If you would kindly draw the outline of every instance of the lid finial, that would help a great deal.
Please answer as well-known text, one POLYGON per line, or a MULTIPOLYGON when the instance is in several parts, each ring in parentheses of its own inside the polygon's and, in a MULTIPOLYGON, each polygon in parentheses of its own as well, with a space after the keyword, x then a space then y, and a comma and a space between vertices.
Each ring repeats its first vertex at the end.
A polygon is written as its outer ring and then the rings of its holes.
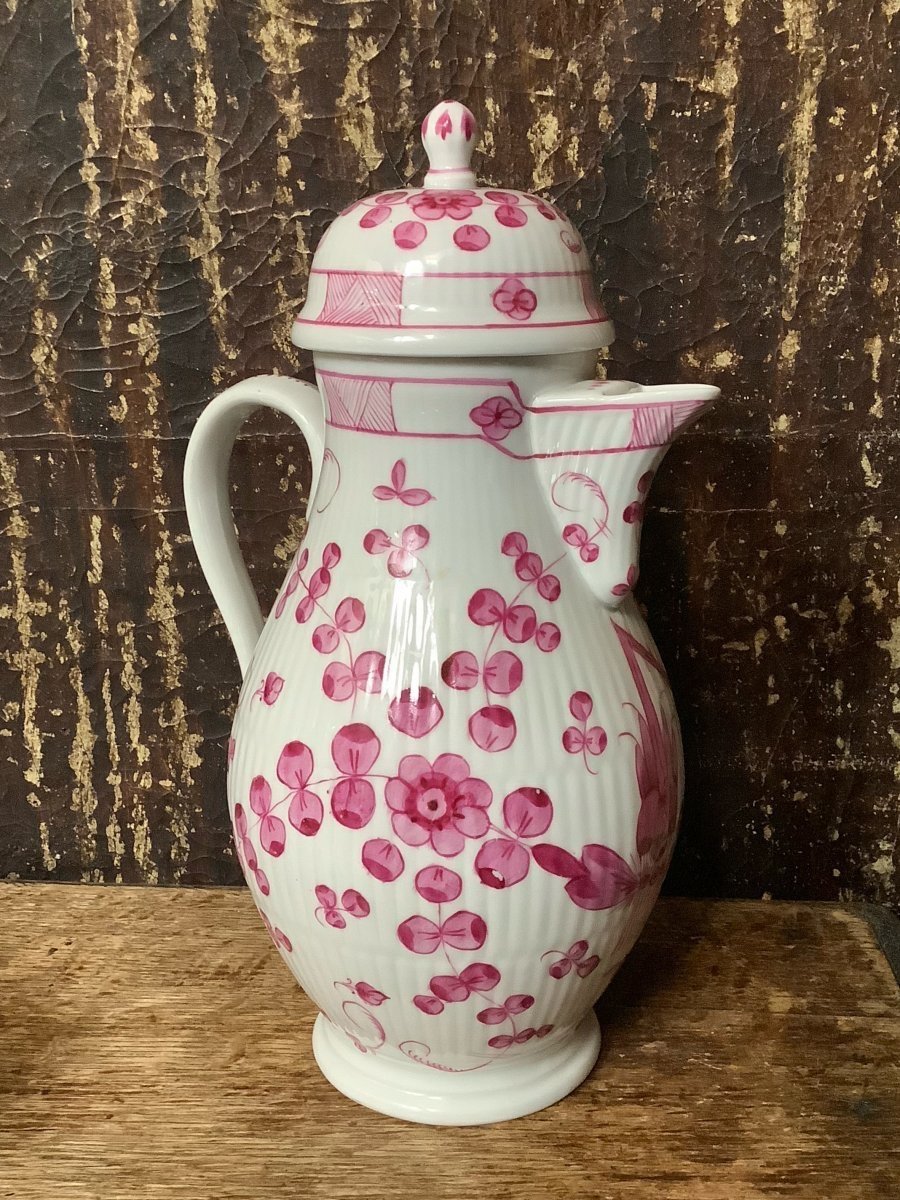
POLYGON ((472 188, 475 184, 475 176, 469 165, 479 131, 474 116, 468 108, 459 102, 443 101, 430 111, 422 123, 422 141, 429 160, 429 169, 425 177, 424 185, 426 189, 441 190, 472 188))

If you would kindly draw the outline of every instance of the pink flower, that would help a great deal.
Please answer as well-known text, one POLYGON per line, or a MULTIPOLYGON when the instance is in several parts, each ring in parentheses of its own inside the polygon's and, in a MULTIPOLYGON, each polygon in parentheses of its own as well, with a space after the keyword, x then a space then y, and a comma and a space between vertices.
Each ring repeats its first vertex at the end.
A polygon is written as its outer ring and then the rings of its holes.
POLYGON ((390 575, 395 578, 405 578, 409 576, 419 561, 417 551, 425 547, 430 539, 429 531, 419 523, 404 528, 399 536, 399 541, 393 541, 383 529, 372 529, 364 536, 363 547, 371 555, 388 554, 387 568, 390 575))
POLYGON ((549 966, 549 977, 558 980, 564 978, 574 969, 579 977, 584 978, 591 974, 599 964, 600 960, 596 954, 586 957, 590 944, 585 940, 580 940, 572 944, 568 951, 549 951, 543 955, 542 959, 554 954, 561 956, 549 966))
POLYGON ((391 485, 378 485, 373 490, 373 494, 376 499, 384 501, 397 500, 408 506, 417 507, 425 504, 434 499, 434 495, 422 488, 406 488, 406 463, 401 459, 395 462, 391 470, 391 485))
POLYGON ((315 887, 315 894, 319 904, 315 911, 315 915, 320 924, 325 924, 337 929, 346 928, 345 913, 360 919, 367 917, 371 910, 368 902, 356 889, 348 889, 343 892, 339 904, 336 892, 327 885, 320 884, 315 887))
POLYGON ((275 926, 262 910, 258 910, 268 932, 277 949, 282 949, 289 953, 294 949, 289 938, 282 930, 275 926))
POLYGON ((390 779, 386 785, 385 796, 392 813, 392 823, 395 833, 410 846, 430 845, 436 853, 449 858, 462 852, 466 838, 480 839, 488 832, 489 822, 486 811, 492 800, 491 789, 484 781, 470 776, 468 762, 457 754, 442 754, 432 764, 420 755, 404 756, 399 765, 398 776, 390 779))
POLYGON ((282 690, 284 683, 284 679, 274 672, 269 672, 263 682, 254 694, 254 698, 258 698, 262 702, 268 706, 273 705, 278 698, 282 690))
POLYGON ((510 432, 522 424, 522 415, 516 406, 505 396, 497 395, 487 399, 481 404, 470 411, 469 415, 471 420, 482 429, 483 434, 492 441, 498 442, 504 440, 510 432))
POLYGON ((470 217, 474 209, 482 204, 481 198, 471 192, 461 191, 437 191, 431 190, 412 197, 408 203, 417 217, 426 220, 438 220, 446 215, 454 220, 461 221, 470 217))
POLYGON ((526 287, 519 278, 509 277, 492 295, 492 301, 496 310, 518 321, 527 321, 537 308, 537 298, 534 292, 526 287))

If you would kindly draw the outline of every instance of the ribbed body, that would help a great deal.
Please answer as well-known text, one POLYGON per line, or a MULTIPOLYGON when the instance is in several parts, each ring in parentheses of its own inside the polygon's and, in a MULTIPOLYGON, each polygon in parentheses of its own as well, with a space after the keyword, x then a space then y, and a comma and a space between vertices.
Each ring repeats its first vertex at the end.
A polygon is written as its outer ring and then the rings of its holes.
POLYGON ((565 414, 530 412, 532 397, 551 383, 573 383, 590 367, 576 356, 492 366, 470 363, 375 364, 323 355, 316 363, 329 417, 325 460, 305 539, 259 639, 234 722, 228 798, 247 881, 289 968, 323 1013, 363 1051, 451 1071, 482 1070, 564 1038, 589 1010, 641 930, 669 862, 681 798, 681 752, 671 696, 646 626, 625 587, 617 609, 599 603, 588 582, 591 566, 610 554, 623 515, 605 497, 627 494, 647 447, 600 455, 529 429, 529 422, 566 422, 565 414), (585 490, 580 509, 559 506, 566 487, 585 490))

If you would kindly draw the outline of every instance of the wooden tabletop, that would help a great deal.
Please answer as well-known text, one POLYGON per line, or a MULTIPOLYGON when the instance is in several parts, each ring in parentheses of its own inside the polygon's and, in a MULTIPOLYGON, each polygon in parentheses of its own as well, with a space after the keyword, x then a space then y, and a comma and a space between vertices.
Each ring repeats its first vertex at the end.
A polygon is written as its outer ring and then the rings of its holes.
POLYGON ((598 1068, 576 1093, 549 1110, 505 1125, 445 1130, 397 1122, 353 1105, 320 1078, 309 1049, 314 1011, 273 950, 246 891, 207 891, 0 884, 0 1197, 21 1200, 270 1200, 533 1200, 784 1200, 896 1200, 900 1186, 900 993, 882 945, 891 942, 891 925, 874 910, 818 904, 665 900, 599 1007, 605 1042, 598 1068))

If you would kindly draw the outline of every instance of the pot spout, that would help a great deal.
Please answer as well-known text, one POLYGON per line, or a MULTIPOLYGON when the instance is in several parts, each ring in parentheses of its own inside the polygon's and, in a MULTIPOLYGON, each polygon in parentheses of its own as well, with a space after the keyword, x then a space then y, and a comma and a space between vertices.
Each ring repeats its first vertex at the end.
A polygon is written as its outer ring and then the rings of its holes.
POLYGON ((721 391, 715 386, 684 384, 645 387, 635 383, 615 381, 592 381, 538 394, 528 412, 531 449, 539 483, 562 538, 589 588, 603 604, 613 609, 622 604, 637 582, 641 527, 648 490, 661 459, 678 434, 696 420, 717 398, 721 391))

